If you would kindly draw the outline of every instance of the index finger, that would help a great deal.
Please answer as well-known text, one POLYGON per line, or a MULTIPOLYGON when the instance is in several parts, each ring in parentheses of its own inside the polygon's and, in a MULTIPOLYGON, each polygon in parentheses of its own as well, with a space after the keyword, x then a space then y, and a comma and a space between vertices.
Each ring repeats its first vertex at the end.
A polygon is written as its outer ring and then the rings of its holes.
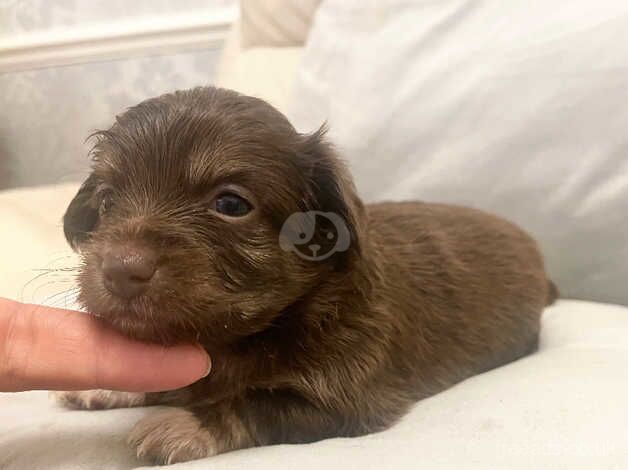
POLYGON ((207 375, 210 365, 209 356, 198 345, 183 345, 168 347, 135 341, 122 336, 96 318, 84 313, 26 304, 0 299, 0 391, 17 391, 37 389, 58 390, 76 390, 100 388, 136 392, 162 391, 184 387, 207 375))

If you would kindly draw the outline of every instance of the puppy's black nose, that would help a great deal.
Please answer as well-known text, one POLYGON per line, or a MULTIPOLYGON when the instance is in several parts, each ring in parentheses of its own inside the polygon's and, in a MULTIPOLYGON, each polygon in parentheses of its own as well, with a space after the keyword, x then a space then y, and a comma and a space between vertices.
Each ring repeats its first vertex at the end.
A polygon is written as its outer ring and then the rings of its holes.
POLYGON ((154 254, 150 250, 123 245, 108 248, 104 255, 102 263, 102 269, 104 280, 104 284, 108 291, 115 295, 126 299, 130 299, 138 296, 145 292, 156 270, 156 262, 154 254))

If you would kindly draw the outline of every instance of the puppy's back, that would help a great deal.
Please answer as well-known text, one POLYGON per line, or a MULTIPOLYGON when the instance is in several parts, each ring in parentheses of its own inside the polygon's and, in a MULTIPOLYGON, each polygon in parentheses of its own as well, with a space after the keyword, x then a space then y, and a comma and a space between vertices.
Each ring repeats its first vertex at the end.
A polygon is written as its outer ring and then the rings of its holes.
POLYGON ((419 376, 434 377, 434 391, 471 375, 516 359, 534 350, 537 343, 541 313, 552 297, 551 284, 547 279, 542 257, 535 241, 517 226, 505 220, 478 210, 450 205, 413 202, 409 203, 385 203, 368 206, 369 237, 383 276, 378 293, 386 309, 392 310, 403 325, 396 348, 399 355, 412 355, 419 376))

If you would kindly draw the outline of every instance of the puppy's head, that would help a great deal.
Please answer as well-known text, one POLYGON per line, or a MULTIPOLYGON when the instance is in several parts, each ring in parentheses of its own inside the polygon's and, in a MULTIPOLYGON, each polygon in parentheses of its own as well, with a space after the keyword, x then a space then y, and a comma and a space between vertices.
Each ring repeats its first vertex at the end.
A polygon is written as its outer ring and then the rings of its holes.
POLYGON ((122 114, 109 130, 97 133, 93 156, 93 170, 66 211, 63 229, 70 244, 82 254, 83 263, 79 278, 81 304, 130 336, 164 343, 197 338, 227 342, 265 329, 285 308, 307 295, 332 274, 350 269, 352 260, 359 256, 362 207, 346 170, 323 139, 323 131, 308 135, 298 134, 282 114, 263 101, 222 89, 202 88, 160 96, 144 102, 122 114), (294 250, 286 249, 285 234, 306 231, 309 243, 324 248, 333 243, 332 254, 321 259, 301 256, 294 250), (297 214, 332 214, 346 239, 339 250, 327 224, 300 227, 297 214))

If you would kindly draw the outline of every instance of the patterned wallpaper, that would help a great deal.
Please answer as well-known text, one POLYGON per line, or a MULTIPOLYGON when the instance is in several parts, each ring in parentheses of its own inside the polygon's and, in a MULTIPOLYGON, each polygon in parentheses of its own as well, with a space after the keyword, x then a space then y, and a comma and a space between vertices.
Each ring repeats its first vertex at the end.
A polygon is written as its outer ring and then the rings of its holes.
MULTIPOLYGON (((89 147, 85 140, 90 132, 110 126, 116 114, 146 98, 177 89, 211 84, 220 52, 217 48, 165 56, 145 57, 0 74, 0 189, 78 180, 82 179, 89 166, 87 155, 89 147)), ((143 15, 164 15, 174 11, 185 13, 232 4, 234 0, 135 0, 131 2, 126 0, 0 0, 0 34, 40 31, 62 27, 70 27, 78 22, 109 21, 143 15)))
POLYGON ((211 84, 215 66, 219 53, 218 49, 185 54, 76 65, 0 75, 0 188, 80 180, 88 167, 87 155, 88 146, 84 141, 88 134, 96 129, 108 127, 118 113, 144 99, 176 89, 211 84))

